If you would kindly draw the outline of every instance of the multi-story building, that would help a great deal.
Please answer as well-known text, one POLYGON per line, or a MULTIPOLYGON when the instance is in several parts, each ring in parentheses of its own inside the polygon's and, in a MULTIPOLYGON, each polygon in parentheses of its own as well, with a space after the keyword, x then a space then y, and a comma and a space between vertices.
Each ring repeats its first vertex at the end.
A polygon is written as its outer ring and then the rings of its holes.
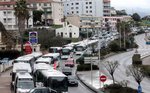
POLYGON ((118 20, 127 22, 131 20, 133 18, 130 16, 105 16, 107 17, 103 17, 103 26, 104 28, 107 22, 110 28, 110 31, 116 31, 118 29, 116 28, 117 20, 118 20))
MULTIPOLYGON (((33 26, 33 11, 36 10, 40 10, 44 11, 44 13, 42 17, 42 20, 44 20, 48 23, 60 25, 64 24, 63 23, 62 21, 63 17, 63 5, 61 1, 59 0, 27 0, 28 5, 29 9, 30 16, 28 24, 30 28, 31 27, 33 26)), ((17 19, 14 14, 15 10, 14 12, 15 1, 17 0, 4 0, 0 1, 0 16, 1 14, 0 20, 4 25, 7 30, 16 30, 18 29, 17 20, 17 19)))
MULTIPOLYGON (((16 19, 17 19, 14 14, 14 12, 15 12, 13 8, 14 8, 15 2, 13 1, 1 1, 0 4, 0 16, 1 14, 0 20, 3 24, 7 30, 16 30, 18 27, 17 23, 18 23, 16 19)), ((31 18, 29 18, 29 24, 28 24, 31 28, 33 25, 33 19, 31 18)), ((32 13, 30 10, 29 12, 32 17, 32 13)))
POLYGON ((72 15, 80 15, 78 16, 85 15, 89 15, 97 17, 102 17, 103 15, 103 0, 63 0, 64 8, 64 14, 65 16, 72 15))
POLYGON ((96 33, 99 29, 100 31, 102 21, 102 17, 95 17, 88 15, 80 15, 82 16, 74 15, 69 15, 71 16, 67 16, 66 21, 69 22, 69 23, 74 25, 80 28, 80 31, 84 31, 88 30, 96 33))
POLYGON ((111 16, 110 9, 110 8, 111 4, 110 6, 111 1, 109 0, 103 0, 103 16, 111 16))

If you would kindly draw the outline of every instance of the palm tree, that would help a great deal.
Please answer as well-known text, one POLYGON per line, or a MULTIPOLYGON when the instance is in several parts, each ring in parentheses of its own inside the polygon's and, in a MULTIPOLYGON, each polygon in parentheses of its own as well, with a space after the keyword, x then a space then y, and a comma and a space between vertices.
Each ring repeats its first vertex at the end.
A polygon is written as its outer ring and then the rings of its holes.
POLYGON ((26 14, 30 13, 28 11, 26 0, 18 0, 16 3, 15 8, 14 6, 15 13, 14 13, 18 20, 18 28, 20 36, 20 40, 21 38, 20 42, 21 40, 21 53, 23 56, 23 34, 25 30, 25 26, 26 14))

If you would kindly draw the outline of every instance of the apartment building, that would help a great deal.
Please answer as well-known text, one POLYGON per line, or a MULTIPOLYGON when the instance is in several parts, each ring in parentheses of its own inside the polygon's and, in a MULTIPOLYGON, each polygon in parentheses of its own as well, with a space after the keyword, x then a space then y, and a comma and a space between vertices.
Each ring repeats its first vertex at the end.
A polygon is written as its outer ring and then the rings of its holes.
POLYGON ((87 15, 80 15, 82 16, 74 15, 68 15, 66 19, 67 23, 68 21, 69 23, 74 25, 80 28, 80 31, 87 31, 87 30, 92 32, 95 33, 101 29, 102 19, 102 17, 98 17, 87 15))
MULTIPOLYGON (((6 0, 8 1, 1 1, 0 4, 0 16, 1 14, 0 20, 3 24, 7 30, 15 30, 19 27, 18 26, 17 23, 18 25, 17 19, 14 14, 14 12, 15 12, 13 8, 15 4, 15 2, 14 1, 10 1, 6 0)), ((29 27, 31 27, 33 26, 33 19, 31 18, 29 18, 29 25, 28 23, 29 27)), ((32 13, 30 10, 29 12, 32 17, 32 13)))
POLYGON ((89 15, 97 17, 102 17, 103 15, 103 0, 63 0, 64 8, 64 14, 65 16, 72 15, 80 15, 78 16, 85 15, 89 15))
POLYGON ((116 28, 117 20, 118 20, 127 22, 131 20, 133 18, 130 16, 104 16, 103 19, 103 27, 105 27, 106 23, 108 23, 110 27, 111 32, 112 31, 116 31, 118 29, 116 28))
MULTIPOLYGON (((48 23, 54 24, 61 25, 64 23, 62 22, 63 16, 63 5, 61 1, 59 0, 27 0, 28 5, 29 9, 30 16, 29 21, 28 23, 29 27, 33 27, 33 10, 40 10, 44 11, 44 14, 42 16, 42 20, 46 20, 47 24, 48 23)), ((18 29, 17 20, 17 19, 14 14, 15 10, 14 12, 15 1, 17 0, 1 0, 0 3, 0 16, 1 14, 0 20, 4 25, 7 30, 16 30, 18 29)))
POLYGON ((110 11, 111 7, 110 9, 111 3, 111 1, 109 0, 103 0, 103 16, 111 16, 111 9, 110 11))

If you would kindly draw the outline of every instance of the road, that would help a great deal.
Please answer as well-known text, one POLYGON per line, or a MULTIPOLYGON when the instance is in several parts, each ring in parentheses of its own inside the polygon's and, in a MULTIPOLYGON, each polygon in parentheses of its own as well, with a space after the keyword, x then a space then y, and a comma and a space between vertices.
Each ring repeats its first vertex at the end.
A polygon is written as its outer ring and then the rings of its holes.
MULTIPOLYGON (((127 78, 126 71, 127 67, 132 64, 132 57, 135 52, 135 50, 132 51, 120 54, 107 58, 106 60, 112 61, 116 60, 118 61, 120 65, 119 66, 116 70, 114 74, 115 80, 119 82, 124 80, 128 80, 128 86, 133 88, 136 89, 138 88, 138 84, 137 84, 132 76, 128 76, 127 78)), ((144 37, 145 35, 143 34, 141 35, 135 36, 135 40, 138 45, 139 45, 138 52, 143 55, 150 53, 150 46, 147 46, 145 43, 144 37)), ((142 89, 142 91, 145 93, 149 93, 150 89, 150 80, 149 80, 146 78, 145 77, 141 83, 142 89)), ((108 72, 105 71, 106 74, 109 75, 108 72)), ((104 67, 103 69, 105 69, 104 67)))
MULTIPOLYGON (((0 75, 0 93, 12 93, 14 92, 11 92, 10 87, 11 78, 10 73, 12 69, 9 70, 5 72, 0 75)), ((68 93, 94 93, 86 87, 80 82, 79 83, 78 87, 69 87, 68 93)))

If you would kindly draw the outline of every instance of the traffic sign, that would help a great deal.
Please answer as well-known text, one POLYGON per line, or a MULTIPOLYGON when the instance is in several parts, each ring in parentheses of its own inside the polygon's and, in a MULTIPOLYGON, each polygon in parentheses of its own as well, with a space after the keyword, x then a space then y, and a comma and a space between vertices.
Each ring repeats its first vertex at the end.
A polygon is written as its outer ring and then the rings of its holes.
POLYGON ((30 42, 29 41, 25 43, 25 53, 27 54, 31 54, 32 52, 32 47, 30 42))
POLYGON ((35 30, 34 32, 29 32, 29 40, 31 44, 37 44, 38 42, 38 34, 35 30))
POLYGON ((92 61, 92 63, 96 63, 98 61, 98 57, 84 57, 84 64, 90 64, 92 61))
POLYGON ((103 75, 101 77, 100 75, 100 80, 101 82, 105 82, 107 79, 107 77, 103 75))
POLYGON ((142 93, 142 88, 139 84, 138 89, 138 93, 142 93))

